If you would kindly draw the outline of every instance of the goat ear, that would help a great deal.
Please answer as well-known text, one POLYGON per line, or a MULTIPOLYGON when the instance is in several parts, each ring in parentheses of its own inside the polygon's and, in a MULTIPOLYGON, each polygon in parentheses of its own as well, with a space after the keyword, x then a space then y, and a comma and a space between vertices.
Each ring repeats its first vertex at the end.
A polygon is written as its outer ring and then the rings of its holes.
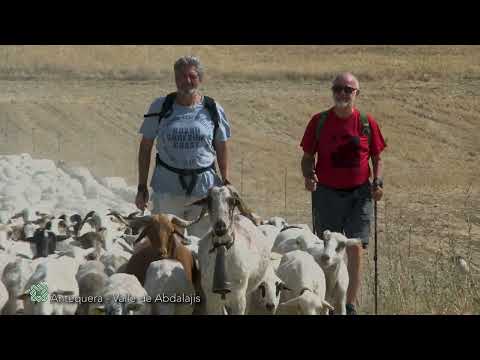
POLYGON ((204 197, 204 198, 197 200, 191 203, 186 205, 187 207, 192 206, 196 206, 207 207, 208 203, 208 197, 204 197))
POLYGON ((147 231, 147 227, 145 227, 140 234, 137 239, 136 239, 134 243, 136 244, 137 243, 141 241, 146 235, 147 231))
POLYGON ((244 201, 244 200, 241 199, 239 194, 235 187, 231 185, 227 185, 226 187, 230 190, 233 197, 236 200, 238 209, 242 215, 248 218, 257 226, 261 225, 261 219, 250 210, 244 201))
POLYGON ((333 311, 335 310, 333 306, 328 303, 327 301, 323 300, 322 299, 322 304, 321 308, 323 309, 327 309, 333 311))
POLYGON ((355 238, 351 238, 353 239, 347 239, 345 242, 346 246, 348 247, 352 246, 356 246, 361 245, 362 242, 361 239, 355 238))
POLYGON ((323 240, 328 240, 326 241, 330 240, 332 234, 329 230, 325 230, 322 235, 323 240))
POLYGON ((143 305, 140 303, 128 303, 127 306, 127 311, 138 311, 142 309, 143 305))
POLYGON ((28 297, 29 295, 30 297, 29 293, 25 293, 26 292, 22 293, 23 294, 17 296, 17 299, 20 300, 26 300, 28 297))
POLYGON ((292 291, 292 289, 288 288, 285 283, 281 282, 277 282, 276 284, 279 289, 282 290, 292 291))
POLYGON ((174 230, 174 234, 181 234, 183 236, 185 233, 185 227, 181 225, 176 224, 172 219, 172 223, 174 230))
POLYGON ((278 306, 281 307, 299 307, 302 299, 302 295, 289 300, 285 302, 279 304, 278 306))

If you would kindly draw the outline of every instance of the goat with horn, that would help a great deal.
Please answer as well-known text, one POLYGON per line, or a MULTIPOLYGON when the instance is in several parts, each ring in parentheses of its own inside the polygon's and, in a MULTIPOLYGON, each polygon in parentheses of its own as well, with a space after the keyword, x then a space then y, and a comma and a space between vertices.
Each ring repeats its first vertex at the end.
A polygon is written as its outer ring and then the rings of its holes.
POLYGON ((202 214, 208 212, 210 221, 211 229, 199 242, 199 263, 201 271, 201 284, 206 297, 207 314, 224 314, 224 307, 229 314, 244 314, 248 311, 247 306, 249 298, 254 290, 259 286, 265 275, 270 259, 270 251, 267 240, 256 224, 254 216, 233 186, 229 185, 220 187, 214 187, 209 190, 208 196, 191 204, 203 207, 202 214))

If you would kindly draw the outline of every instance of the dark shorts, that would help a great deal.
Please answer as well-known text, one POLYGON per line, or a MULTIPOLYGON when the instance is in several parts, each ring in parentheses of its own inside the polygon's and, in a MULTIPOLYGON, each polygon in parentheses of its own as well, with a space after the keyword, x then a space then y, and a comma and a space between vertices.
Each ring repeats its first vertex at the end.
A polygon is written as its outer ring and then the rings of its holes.
POLYGON ((373 203, 370 190, 371 184, 368 182, 352 191, 344 191, 326 187, 317 184, 317 190, 312 193, 314 204, 314 220, 316 233, 321 237, 323 231, 328 230, 343 233, 349 238, 360 238, 363 244, 368 244, 370 235, 370 225, 373 213, 373 203))

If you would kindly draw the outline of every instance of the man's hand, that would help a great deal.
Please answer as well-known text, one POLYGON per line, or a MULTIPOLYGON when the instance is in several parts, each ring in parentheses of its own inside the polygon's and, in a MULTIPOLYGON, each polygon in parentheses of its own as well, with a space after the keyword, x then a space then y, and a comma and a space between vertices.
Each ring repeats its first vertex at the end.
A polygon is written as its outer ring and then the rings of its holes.
POLYGON ((148 201, 149 201, 149 192, 147 187, 146 189, 140 190, 137 193, 135 201, 135 204, 139 210, 143 211, 146 209, 148 201))
POLYGON ((374 201, 380 201, 383 195, 383 189, 380 187, 376 186, 372 186, 371 191, 372 197, 374 201))
POLYGON ((313 178, 305 178, 305 187, 308 191, 312 192, 316 190, 316 185, 318 181, 316 174, 315 175, 314 173, 313 178))

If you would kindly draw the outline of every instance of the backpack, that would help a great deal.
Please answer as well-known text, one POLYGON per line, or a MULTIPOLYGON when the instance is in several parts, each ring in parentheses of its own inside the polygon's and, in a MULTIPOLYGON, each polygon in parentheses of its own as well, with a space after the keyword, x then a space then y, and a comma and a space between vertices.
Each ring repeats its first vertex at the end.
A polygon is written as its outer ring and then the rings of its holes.
MULTIPOLYGON (((362 134, 367 136, 368 138, 368 143, 370 147, 371 142, 371 138, 370 123, 369 125, 367 114, 365 113, 360 112, 360 119, 362 126, 362 134)), ((329 111, 325 111, 321 113, 315 130, 315 140, 317 146, 320 137, 320 133, 323 126, 328 117, 329 113, 329 111)))
MULTIPOLYGON (((212 144, 215 151, 215 138, 219 125, 220 120, 216 104, 213 98, 204 95, 204 105, 206 109, 207 109, 214 124, 213 140, 212 144)), ((162 108, 160 112, 156 113, 145 114, 144 118, 157 116, 159 117, 158 122, 160 125, 161 120, 166 117, 170 116, 173 110, 173 104, 178 93, 174 92, 167 95, 162 105, 162 108)))

